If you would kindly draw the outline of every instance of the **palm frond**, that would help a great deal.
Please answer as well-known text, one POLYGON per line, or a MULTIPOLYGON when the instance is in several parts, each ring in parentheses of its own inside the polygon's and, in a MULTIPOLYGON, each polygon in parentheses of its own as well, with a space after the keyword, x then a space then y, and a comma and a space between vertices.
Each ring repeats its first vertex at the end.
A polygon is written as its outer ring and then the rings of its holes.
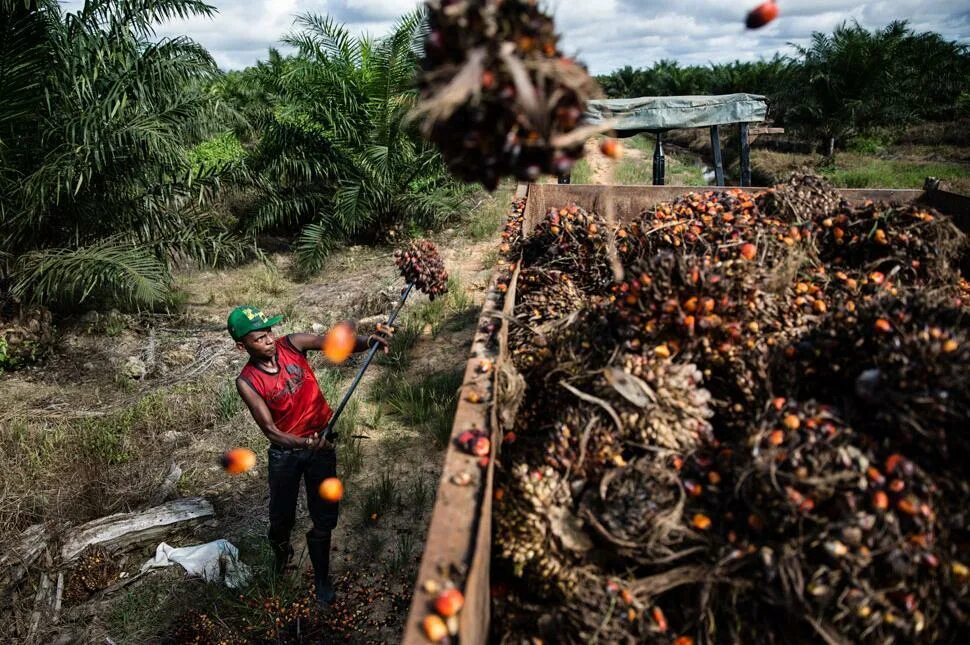
POLYGON ((138 306, 152 305, 161 302, 168 293, 169 275, 165 265, 149 251, 113 237, 91 246, 79 248, 53 248, 34 251, 19 257, 13 272, 15 294, 26 299, 46 302, 83 303, 93 296, 138 306))

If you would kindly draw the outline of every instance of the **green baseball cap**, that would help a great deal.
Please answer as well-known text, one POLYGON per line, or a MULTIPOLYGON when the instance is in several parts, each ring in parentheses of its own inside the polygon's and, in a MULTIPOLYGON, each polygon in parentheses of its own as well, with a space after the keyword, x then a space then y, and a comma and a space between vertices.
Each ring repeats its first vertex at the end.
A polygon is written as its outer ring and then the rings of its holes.
POLYGON ((246 305, 235 308, 229 315, 227 321, 227 329, 232 338, 237 341, 241 340, 244 336, 250 332, 269 328, 279 323, 285 318, 282 314, 269 319, 261 310, 255 307, 246 305))

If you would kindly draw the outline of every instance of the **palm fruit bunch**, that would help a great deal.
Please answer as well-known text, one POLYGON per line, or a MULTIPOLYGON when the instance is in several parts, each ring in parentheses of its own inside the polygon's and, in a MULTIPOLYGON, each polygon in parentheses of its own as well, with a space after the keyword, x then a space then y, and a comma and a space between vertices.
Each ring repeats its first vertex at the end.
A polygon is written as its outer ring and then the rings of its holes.
POLYGON ((584 307, 585 301, 582 293, 568 275, 560 271, 531 268, 522 271, 518 278, 516 290, 516 301, 513 313, 517 323, 511 326, 509 332, 511 357, 517 369, 522 372, 527 372, 543 363, 553 355, 547 337, 555 332, 556 324, 584 307))
POLYGON ((787 181, 756 196, 755 201, 762 213, 768 216, 779 218, 786 222, 803 223, 822 219, 847 206, 847 202, 839 192, 823 177, 798 173, 793 173, 787 181))
POLYGON ((186 616, 180 619, 180 624, 175 631, 172 640, 177 645, 245 645, 251 641, 226 625, 222 619, 214 619, 207 614, 192 609, 186 616))
POLYGON ((970 286, 959 274, 958 261, 966 237, 953 232, 945 218, 927 210, 866 204, 850 207, 822 181, 800 177, 756 197, 692 195, 649 210, 623 230, 575 207, 553 209, 516 248, 521 263, 514 316, 525 325, 532 318, 546 333, 509 332, 509 354, 540 357, 522 371, 526 394, 513 424, 518 440, 503 450, 495 473, 504 484, 494 521, 503 527, 494 570, 509 576, 511 595, 499 613, 517 632, 559 642, 588 642, 595 637, 618 642, 957 642, 970 617, 970 483, 965 465, 970 453, 970 330, 966 307, 970 286), (557 300, 568 282, 571 298, 588 298, 586 306, 552 323, 536 307, 557 300), (520 484, 534 470, 556 483, 556 504, 536 502, 551 497, 520 484), (603 236, 564 236, 565 216, 603 228, 603 236), (623 265, 623 277, 609 281, 610 243, 623 265), (875 237, 879 229, 893 242, 891 253, 875 237), (564 539, 575 546, 588 540, 593 549, 566 548, 564 539))
POLYGON ((683 496, 677 470, 670 464, 676 457, 646 454, 625 465, 611 470, 602 479, 598 487, 585 490, 581 499, 579 515, 593 527, 594 535, 614 546, 617 558, 648 562, 656 558, 671 555, 670 542, 675 532, 688 533, 681 528, 677 511, 678 503, 683 496))
POLYGON ((108 587, 116 581, 121 573, 121 569, 103 546, 88 546, 79 556, 78 561, 75 567, 68 576, 64 592, 65 599, 72 603, 79 603, 85 601, 94 593, 108 587))
POLYGON ((937 471, 961 468, 970 457, 970 439, 964 429, 970 410, 970 328, 965 311, 936 296, 915 292, 900 298, 888 296, 873 300, 838 317, 833 316, 798 339, 778 361, 775 380, 796 392, 812 391, 842 405, 855 424, 890 438, 895 445, 908 447, 925 455, 937 471))
POLYGON ((611 287, 612 304, 610 317, 614 331, 630 352, 650 352, 661 359, 674 356, 697 365, 702 371, 706 386, 718 401, 717 410, 721 421, 731 426, 742 425, 749 406, 758 404, 765 396, 762 375, 767 369, 767 350, 784 336, 784 322, 779 312, 780 300, 760 288, 762 274, 752 263, 742 260, 717 261, 705 256, 679 255, 668 251, 639 262, 626 273, 630 278, 611 287))
POLYGON ((612 232, 604 217, 571 204, 561 208, 551 208, 522 245, 522 259, 525 266, 536 266, 568 272, 574 281, 585 293, 592 294, 602 293, 614 279, 610 251, 612 232))
POLYGON ((578 521, 572 514, 573 501, 569 486, 558 472, 549 466, 531 467, 522 461, 511 467, 503 481, 499 482, 495 502, 495 550, 511 565, 516 576, 528 575, 530 579, 539 581, 546 592, 568 590, 576 583, 574 566, 580 556, 592 547, 586 534, 576 528, 578 521))
POLYGON ((512 202, 509 215, 506 220, 506 224, 501 235, 502 241, 499 249, 500 253, 507 256, 511 254, 513 250, 517 248, 521 242, 522 238, 526 201, 525 199, 517 199, 512 202))
POLYGON ((674 249, 719 260, 740 259, 757 262, 763 266, 773 266, 779 258, 789 255, 789 247, 801 244, 810 237, 810 228, 793 223, 789 220, 766 215, 758 208, 755 197, 739 189, 724 191, 712 191, 701 193, 688 193, 670 202, 661 203, 641 214, 632 224, 631 237, 642 247, 641 255, 650 255, 661 250, 674 249))
POLYGON ((535 0, 434 0, 427 2, 428 28, 418 81, 420 100, 413 113, 421 120, 422 133, 438 147, 452 173, 461 180, 481 182, 488 190, 494 190, 503 176, 510 175, 525 181, 535 181, 542 173, 567 174, 582 155, 584 142, 593 131, 581 126, 585 101, 598 95, 600 89, 584 67, 561 53, 552 18, 542 11, 535 0))
POLYGON ((407 247, 394 251, 395 262, 406 282, 413 285, 420 291, 428 295, 432 301, 437 297, 447 292, 448 275, 441 257, 436 246, 428 240, 412 241, 407 247))
POLYGON ((914 205, 895 208, 870 202, 858 208, 844 207, 832 214, 817 217, 818 231, 816 242, 819 257, 826 265, 847 270, 877 270, 906 284, 925 284, 930 281, 935 282, 952 275, 967 242, 967 237, 948 220, 935 211, 914 205))
POLYGON ((38 306, 25 307, 17 303, 10 305, 10 316, 0 315, 0 369, 15 369, 35 362, 50 350, 54 342, 54 330, 51 313, 48 309, 38 306))

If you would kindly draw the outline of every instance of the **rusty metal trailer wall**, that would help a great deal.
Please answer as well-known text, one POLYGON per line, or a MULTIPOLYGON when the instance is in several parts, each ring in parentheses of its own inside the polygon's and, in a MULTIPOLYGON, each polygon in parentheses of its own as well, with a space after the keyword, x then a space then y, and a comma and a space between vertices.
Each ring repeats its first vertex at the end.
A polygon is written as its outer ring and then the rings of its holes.
MULTIPOLYGON (((506 294, 500 293, 497 287, 497 272, 493 272, 465 371, 464 379, 430 525, 403 639, 409 645, 427 644, 420 623, 431 611, 432 596, 423 589, 426 581, 453 580, 465 594, 465 607, 462 611, 458 639, 463 645, 483 643, 488 640, 490 613, 489 571, 491 550, 491 517, 495 458, 501 451, 501 429, 498 422, 497 382, 507 355, 508 319, 513 311, 518 270, 516 265, 506 294), (471 428, 486 429, 492 436, 492 456, 486 468, 479 467, 478 459, 455 448, 454 437, 471 428), (453 477, 467 472, 472 478, 469 485, 455 485, 453 477), (482 396, 481 402, 475 404, 465 398, 473 390, 482 396), (482 360, 491 361, 495 364, 488 372, 481 372, 482 360)), ((653 205, 702 188, 662 186, 615 186, 537 184, 518 187, 516 198, 527 198, 523 231, 527 235, 550 208, 572 203, 626 222, 653 205)), ((920 202, 949 214, 963 231, 970 233, 970 197, 939 191, 873 189, 841 190, 849 201, 920 202)))

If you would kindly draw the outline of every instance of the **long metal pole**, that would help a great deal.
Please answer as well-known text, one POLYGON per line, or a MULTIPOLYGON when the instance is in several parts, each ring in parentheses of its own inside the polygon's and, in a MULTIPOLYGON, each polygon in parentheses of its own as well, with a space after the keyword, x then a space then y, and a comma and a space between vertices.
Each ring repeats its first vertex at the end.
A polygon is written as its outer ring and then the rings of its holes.
MULTIPOLYGON (((380 343, 374 343, 371 347, 363 363, 346 393, 344 395, 340 403, 334 412, 328 424, 323 436, 326 440, 330 438, 340 416, 352 395, 362 379, 364 373, 376 355, 380 347, 380 343)), ((409 283, 403 293, 397 307, 393 310, 388 319, 386 324, 389 326, 393 324, 397 316, 401 310, 413 288, 413 284, 409 283)))

